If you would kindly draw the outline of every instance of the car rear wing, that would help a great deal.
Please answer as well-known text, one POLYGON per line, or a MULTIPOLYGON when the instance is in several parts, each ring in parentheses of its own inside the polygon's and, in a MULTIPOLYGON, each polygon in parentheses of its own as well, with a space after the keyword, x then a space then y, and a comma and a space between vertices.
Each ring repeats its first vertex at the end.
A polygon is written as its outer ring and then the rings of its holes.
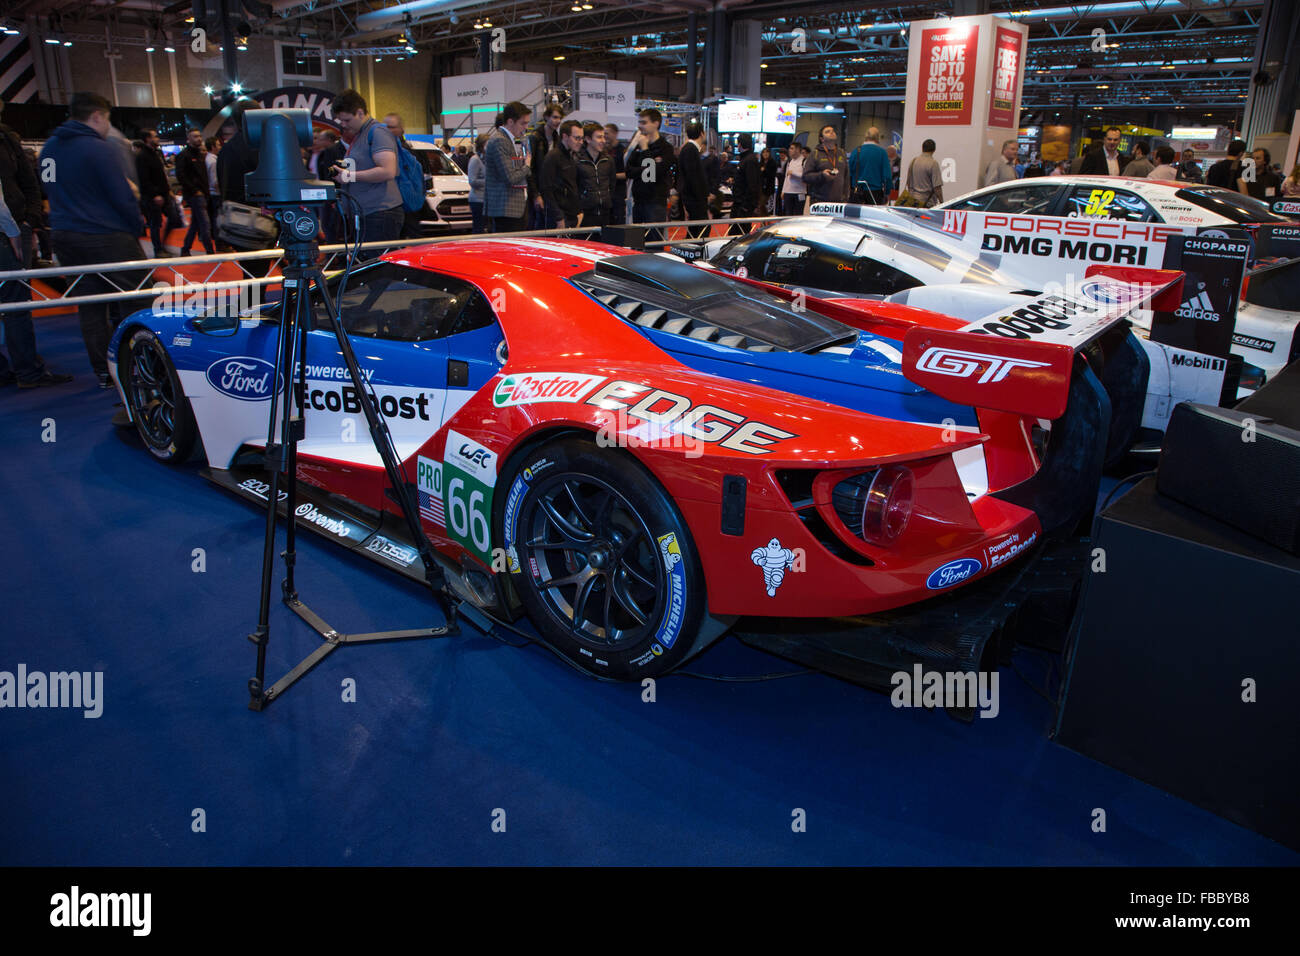
POLYGON ((1176 309, 1181 300, 1183 272, 1104 266, 1091 266, 1085 280, 1072 287, 1047 292, 1019 306, 980 318, 957 330, 941 330, 917 326, 904 335, 903 372, 909 380, 952 402, 1054 420, 1066 412, 1075 354, 1139 309, 1176 309))

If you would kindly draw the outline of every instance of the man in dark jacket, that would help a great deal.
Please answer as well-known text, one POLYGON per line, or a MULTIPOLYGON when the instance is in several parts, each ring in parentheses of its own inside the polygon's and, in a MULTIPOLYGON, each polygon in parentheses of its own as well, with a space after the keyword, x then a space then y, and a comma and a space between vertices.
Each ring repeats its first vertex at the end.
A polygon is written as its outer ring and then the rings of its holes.
POLYGON ((181 256, 189 256, 196 234, 209 255, 216 253, 207 212, 208 181, 205 149, 201 130, 191 128, 187 134, 187 145, 177 157, 175 169, 177 180, 181 188, 183 199, 190 210, 190 224, 182 245, 181 256))
MULTIPOLYGON (((529 160, 533 176, 532 183, 537 185, 538 195, 540 195, 540 179, 542 164, 546 156, 559 142, 559 130, 563 115, 563 109, 556 103, 552 103, 545 108, 540 126, 528 136, 529 160)), ((547 218, 547 212, 544 205, 539 210, 530 196, 530 224, 533 229, 554 228, 544 225, 547 218)))
MULTIPOLYGON (((704 138, 703 125, 697 121, 688 122, 685 129, 687 140, 680 151, 678 158, 677 188, 687 220, 708 220, 709 183, 701 155, 704 138)), ((699 238, 707 235, 709 225, 689 226, 691 238, 699 238)))
POLYGON ((1084 157, 1079 170, 1079 175, 1119 176, 1132 159, 1130 155, 1118 152, 1122 133, 1116 126, 1106 129, 1101 145, 1089 151, 1084 157))
MULTIPOLYGON (((61 266, 72 266, 143 259, 138 237, 143 228, 143 217, 117 156, 117 148, 107 141, 111 104, 98 94, 78 93, 71 98, 70 119, 55 130, 41 152, 41 168, 54 171, 47 184, 53 247, 61 266)), ((125 314, 120 303, 102 303, 78 305, 81 329, 90 363, 103 388, 112 387, 108 377, 106 351, 113 330, 125 314)), ((105 281, 88 276, 78 284, 78 292, 88 295, 114 291, 105 281)), ((144 280, 145 273, 117 272, 117 282, 132 285, 144 280)))
POLYGON ((577 172, 574 154, 584 147, 582 124, 573 120, 565 120, 559 126, 559 143, 549 148, 540 168, 539 190, 545 202, 545 229, 570 228, 579 225, 582 214, 578 191, 577 172))
POLYGON ((1238 139, 1232 141, 1227 148, 1227 157, 1211 165, 1205 175, 1205 184, 1213 186, 1217 186, 1238 192, 1238 182, 1241 175, 1242 163, 1241 158, 1246 148, 1244 141, 1238 139))
MULTIPOLYGON (((19 135, 6 125, 0 123, 0 182, 10 214, 20 229, 21 260, 24 268, 30 268, 34 257, 33 231, 43 226, 43 210, 41 193, 36 173, 25 155, 19 135)), ((4 107, 4 101, 0 99, 0 113, 4 107)))
MULTIPOLYGON (((732 220, 757 216, 761 193, 761 165, 752 148, 752 134, 742 132, 738 137, 738 144, 741 151, 734 182, 731 215, 732 220)), ((728 233, 742 235, 748 232, 752 224, 734 224, 728 233)))
POLYGON ((598 123, 588 122, 583 127, 583 147, 575 153, 575 165, 582 225, 601 226, 610 224, 611 197, 610 184, 613 179, 613 161, 604 151, 605 130, 598 123))
POLYGON ((604 125, 603 150, 610 160, 609 168, 610 184, 609 182, 610 208, 608 224, 615 225, 622 225, 626 223, 627 203, 627 175, 624 160, 624 148, 619 138, 619 128, 617 124, 609 123, 604 125))
POLYGON ((170 189, 164 160, 160 147, 160 141, 156 130, 146 129, 141 132, 143 147, 137 156, 137 170, 141 196, 140 200, 147 220, 154 257, 164 257, 170 255, 163 242, 162 225, 170 195, 170 189))
MULTIPOLYGON (((672 185, 675 154, 672 146, 659 132, 662 122, 662 115, 656 108, 646 108, 639 112, 638 131, 630 143, 626 159, 627 172, 633 199, 633 223, 666 222, 668 193, 672 185)), ((657 229, 646 234, 647 241, 654 241, 660 237, 657 229)))
POLYGON ((819 131, 819 143, 805 162, 804 180, 811 202, 846 202, 849 192, 848 162, 845 152, 838 145, 835 127, 827 124, 819 131))

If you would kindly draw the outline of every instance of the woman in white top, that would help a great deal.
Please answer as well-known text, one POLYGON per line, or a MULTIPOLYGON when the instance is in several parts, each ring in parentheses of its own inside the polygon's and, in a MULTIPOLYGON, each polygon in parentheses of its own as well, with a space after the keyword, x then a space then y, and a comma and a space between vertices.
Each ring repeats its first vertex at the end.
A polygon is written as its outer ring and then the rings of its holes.
POLYGON ((792 144, 788 147, 784 178, 781 192, 782 200, 781 214, 786 215, 798 215, 804 212, 806 188, 803 179, 803 172, 806 154, 803 148, 797 144, 792 144))

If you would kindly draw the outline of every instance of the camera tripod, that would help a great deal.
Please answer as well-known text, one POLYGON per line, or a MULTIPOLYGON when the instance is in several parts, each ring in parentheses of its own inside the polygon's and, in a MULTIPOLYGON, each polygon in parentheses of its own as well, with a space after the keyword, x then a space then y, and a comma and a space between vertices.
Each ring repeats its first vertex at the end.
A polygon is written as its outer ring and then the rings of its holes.
POLYGON ((320 267, 317 234, 320 213, 312 203, 276 207, 284 247, 283 296, 275 357, 274 386, 270 406, 265 464, 270 474, 257 629, 248 637, 257 647, 256 676, 248 681, 251 709, 259 712, 332 652, 343 645, 416 638, 442 637, 457 633, 457 602, 422 530, 414 500, 414 489, 404 478, 393 442, 368 379, 363 375, 320 267), (299 397, 305 390, 307 325, 311 316, 311 295, 313 287, 320 297, 369 428, 371 439, 385 466, 389 487, 385 492, 399 507, 424 567, 425 582, 445 615, 445 626, 353 634, 339 633, 300 600, 295 584, 297 479, 297 445, 305 436, 305 418, 299 397), (285 485, 286 528, 282 601, 321 636, 324 643, 268 688, 264 682, 279 498, 282 480, 285 485))

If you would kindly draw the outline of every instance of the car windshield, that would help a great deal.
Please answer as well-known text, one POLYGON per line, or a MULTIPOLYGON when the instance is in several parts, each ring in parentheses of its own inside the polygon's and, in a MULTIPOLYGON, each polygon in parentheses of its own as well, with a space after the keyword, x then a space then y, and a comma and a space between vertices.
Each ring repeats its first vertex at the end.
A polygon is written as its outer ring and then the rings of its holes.
POLYGON ((448 157, 439 149, 418 149, 413 151, 420 160, 425 172, 431 175, 449 175, 459 176, 464 175, 463 171, 448 157))
POLYGON ((1284 223, 1292 221, 1285 217, 1272 212, 1266 203, 1249 196, 1230 190, 1218 187, 1203 186, 1180 189, 1176 194, 1177 197, 1219 215, 1235 223, 1284 223))

